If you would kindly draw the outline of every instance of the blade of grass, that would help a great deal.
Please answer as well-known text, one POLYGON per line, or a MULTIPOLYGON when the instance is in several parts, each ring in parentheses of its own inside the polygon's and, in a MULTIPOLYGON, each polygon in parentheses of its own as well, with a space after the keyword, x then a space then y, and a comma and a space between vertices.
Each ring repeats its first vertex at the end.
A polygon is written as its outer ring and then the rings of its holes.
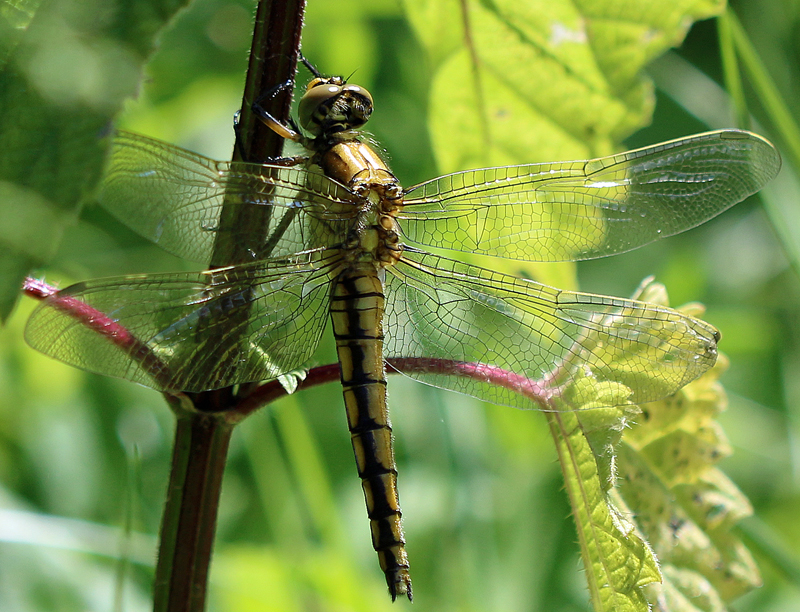
POLYGON ((733 118, 737 127, 744 129, 750 129, 751 123, 744 92, 733 36, 731 22, 729 16, 730 7, 717 20, 720 55, 722 63, 724 84, 733 104, 733 118))
POLYGON ((796 168, 800 168, 800 127, 793 117, 765 66, 734 13, 729 10, 720 18, 729 30, 738 55, 759 99, 777 130, 792 164, 796 168))
POLYGON ((338 519, 338 512, 331 485, 331 480, 319 451, 320 446, 315 440, 306 418, 294 398, 290 397, 275 413, 277 427, 286 448, 287 455, 317 533, 324 544, 330 547, 346 546, 346 539, 340 528, 341 523, 338 519))

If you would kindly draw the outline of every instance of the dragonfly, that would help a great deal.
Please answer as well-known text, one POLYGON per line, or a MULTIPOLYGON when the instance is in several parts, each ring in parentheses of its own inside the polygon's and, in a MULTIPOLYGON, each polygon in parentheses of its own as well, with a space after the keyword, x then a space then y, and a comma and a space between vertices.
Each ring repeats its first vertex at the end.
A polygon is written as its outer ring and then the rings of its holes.
POLYGON ((485 168, 452 173, 404 189, 361 130, 374 109, 369 91, 342 78, 314 75, 298 105, 299 123, 283 124, 262 110, 261 119, 278 134, 303 146, 306 153, 261 164, 216 161, 169 144, 127 132, 117 132, 99 198, 102 205, 137 232, 173 254, 208 266, 221 233, 230 241, 247 241, 246 262, 197 272, 124 276, 77 283, 51 296, 36 308, 26 328, 26 340, 39 351, 85 370, 132 381, 167 393, 200 392, 283 377, 311 361, 329 319, 336 344, 348 424, 371 527, 372 540, 392 598, 412 595, 387 399, 387 359, 413 379, 499 404, 548 410, 576 410, 618 403, 639 404, 668 396, 710 368, 716 360, 719 333, 713 326, 672 309, 634 300, 565 291, 443 256, 441 249, 525 261, 576 261, 621 253, 697 226, 761 189, 780 169, 780 156, 767 139, 739 129, 709 132, 597 159, 485 168), (251 228, 226 228, 221 217, 229 208, 267 213, 255 241, 251 228), (613 401, 596 390, 609 382, 625 390, 623 399, 613 401), (118 333, 97 333, 97 321, 128 333, 136 341, 120 342, 118 333), (498 371, 514 384, 496 384, 498 371))

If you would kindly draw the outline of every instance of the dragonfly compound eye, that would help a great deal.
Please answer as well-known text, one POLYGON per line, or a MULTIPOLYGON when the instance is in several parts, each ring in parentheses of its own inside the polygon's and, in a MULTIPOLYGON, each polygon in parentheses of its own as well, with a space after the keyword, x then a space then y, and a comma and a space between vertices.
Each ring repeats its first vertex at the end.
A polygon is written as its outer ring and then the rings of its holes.
POLYGON ((342 85, 340 79, 329 79, 317 78, 310 82, 306 92, 300 100, 298 108, 299 121, 302 127, 312 133, 316 134, 320 132, 320 124, 327 113, 333 100, 342 94, 342 85))
POLYGON ((342 98, 346 100, 346 110, 345 114, 347 119, 348 128, 358 128, 365 124, 371 115, 373 108, 373 99, 369 91, 362 87, 357 85, 346 85, 343 87, 342 98))
POLYGON ((354 96, 362 99, 361 102, 371 110, 374 104, 372 96, 368 90, 360 86, 352 84, 343 86, 343 90, 354 96))

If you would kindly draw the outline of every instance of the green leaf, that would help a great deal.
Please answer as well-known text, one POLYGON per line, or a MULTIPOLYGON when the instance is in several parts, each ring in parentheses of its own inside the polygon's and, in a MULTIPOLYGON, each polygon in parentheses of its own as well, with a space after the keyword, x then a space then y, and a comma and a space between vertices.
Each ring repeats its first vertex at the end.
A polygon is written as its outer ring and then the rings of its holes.
POLYGON ((739 519, 751 515, 752 509, 746 498, 715 464, 730 453, 729 444, 715 418, 726 405, 726 397, 717 380, 727 367, 727 359, 721 355, 716 366, 670 398, 642 406, 642 414, 627 432, 618 450, 616 465, 620 482, 618 493, 636 513, 636 523, 658 556, 664 576, 664 584, 647 587, 647 599, 656 609, 665 612, 720 612, 727 609, 725 604, 760 585, 760 576, 752 556, 739 539, 732 535, 731 529, 739 519))
POLYGON ((188 0, 130 0, 115 2, 103 0, 37 2, 4 0, 0 6, 0 193, 2 208, 0 224, 0 318, 6 317, 15 303, 22 280, 31 268, 46 263, 56 250, 64 228, 75 221, 83 202, 92 195, 102 170, 112 120, 126 99, 136 94, 144 62, 153 51, 156 34, 188 0))
MULTIPOLYGON (((547 415, 557 449, 578 532, 591 597, 595 610, 648 610, 648 604, 664 612, 723 612, 727 603, 761 584, 752 555, 730 531, 737 521, 753 512, 747 499, 715 464, 732 452, 716 418, 727 402, 717 379, 727 367, 727 359, 721 355, 716 366, 669 398, 638 407, 625 403, 631 391, 620 383, 597 382, 590 374, 581 377, 565 391, 559 411, 547 415), (595 397, 578 405, 573 399, 595 397), (617 403, 617 408, 592 408, 617 403)), ((663 285, 645 284, 634 297, 668 306, 663 285)), ((703 313, 698 304, 680 309, 696 317, 703 313)))
POLYGON ((441 170, 448 172, 476 166, 583 158, 613 152, 623 138, 650 121, 653 102, 652 84, 639 73, 649 61, 681 42, 692 21, 719 14, 725 3, 717 0, 673 2, 666 0, 645 3, 595 2, 574 3, 538 1, 521 3, 510 0, 459 3, 427 3, 410 0, 405 3, 416 32, 431 58, 438 63, 431 95, 430 124, 433 144, 441 170), (465 39, 468 45, 460 47, 453 42, 465 39))
POLYGON ((648 544, 636 533, 634 525, 626 517, 630 513, 624 513, 615 507, 607 493, 611 480, 611 454, 599 459, 590 442, 591 434, 582 426, 580 413, 576 411, 547 413, 548 422, 557 447, 560 462, 575 521, 591 599, 595 611, 642 612, 648 609, 642 586, 662 580, 658 565, 648 544))
MULTIPOLYGON (((671 47, 680 44, 693 21, 719 14, 725 6, 723 0, 658 0, 651 2, 590 1, 573 3, 542 0, 527 2, 501 0, 428 2, 424 0, 405 0, 406 13, 435 70, 430 96, 429 131, 440 172, 451 172, 476 167, 590 158, 617 152, 623 139, 650 122, 654 101, 652 83, 640 73, 647 63, 671 47)), ((546 283, 564 288, 575 288, 573 264, 491 264, 513 275, 521 272, 546 283)))
POLYGON ((638 408, 629 402, 630 389, 619 383, 599 382, 587 374, 571 384, 558 404, 559 411, 546 414, 557 449, 564 479, 575 521, 592 604, 596 611, 642 612, 649 609, 643 587, 662 580, 658 563, 645 539, 638 533, 635 525, 629 518, 632 514, 620 497, 616 496, 613 488, 617 480, 616 464, 616 450, 632 416, 638 412, 638 408), (592 397, 581 404, 574 399, 592 397), (597 408, 611 404, 616 407, 597 408))

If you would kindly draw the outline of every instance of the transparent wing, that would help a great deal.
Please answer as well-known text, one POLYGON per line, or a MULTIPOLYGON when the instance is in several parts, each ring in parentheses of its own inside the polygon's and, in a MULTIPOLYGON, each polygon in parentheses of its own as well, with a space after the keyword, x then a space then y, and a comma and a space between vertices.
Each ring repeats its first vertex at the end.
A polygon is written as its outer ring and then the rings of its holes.
POLYGON ((586 161, 560 162, 472 170, 443 176, 409 189, 401 216, 404 234, 409 241, 430 246, 524 260, 557 261, 588 259, 623 252, 697 226, 759 190, 778 173, 781 161, 774 145, 752 133, 732 129, 701 134, 603 158, 586 161))
MULTIPOLYGON (((205 263, 209 262, 219 227, 223 204, 269 207, 272 212, 262 232, 264 244, 272 244, 270 256, 277 257, 320 247, 340 244, 354 214, 354 203, 360 199, 344 187, 321 174, 308 172, 304 168, 215 161, 163 142, 120 131, 114 139, 109 167, 98 197, 104 207, 139 234, 156 243, 169 252, 190 260, 205 263), (277 230, 281 239, 272 238, 277 230)), ((258 245, 254 245, 253 251, 260 252, 258 245)))
POLYGON ((715 364, 718 333, 712 326, 671 309, 630 300, 557 290, 540 284, 428 254, 406 251, 401 262, 387 270, 386 356, 392 358, 419 358, 432 366, 421 372, 419 362, 399 367, 412 377, 436 386, 465 393, 495 403, 524 408, 537 406, 517 391, 539 399, 562 397, 572 406, 603 405, 596 384, 570 384, 580 380, 620 383, 631 390, 630 398, 636 403, 655 400, 671 394, 715 364), (452 374, 459 364, 481 364, 482 380, 452 374))
POLYGON ((80 369, 133 381, 159 390, 200 392, 246 382, 270 379, 298 368, 314 353, 326 320, 332 260, 313 261, 308 257, 265 261, 207 272, 126 276, 79 283, 61 291, 44 301, 33 313, 26 328, 26 339, 33 348, 80 369))

